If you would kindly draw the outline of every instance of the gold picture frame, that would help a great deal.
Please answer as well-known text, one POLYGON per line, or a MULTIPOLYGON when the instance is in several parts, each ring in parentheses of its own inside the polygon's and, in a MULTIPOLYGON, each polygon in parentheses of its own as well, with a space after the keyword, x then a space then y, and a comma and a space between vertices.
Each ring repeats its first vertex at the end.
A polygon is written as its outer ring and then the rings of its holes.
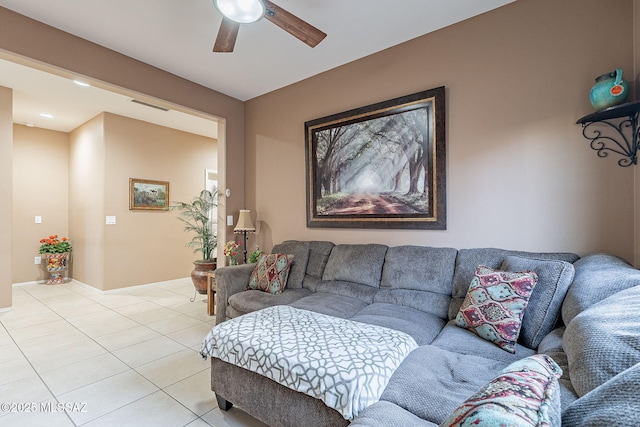
POLYGON ((129 193, 129 210, 168 210, 169 206, 169 182, 134 178, 130 178, 129 193))

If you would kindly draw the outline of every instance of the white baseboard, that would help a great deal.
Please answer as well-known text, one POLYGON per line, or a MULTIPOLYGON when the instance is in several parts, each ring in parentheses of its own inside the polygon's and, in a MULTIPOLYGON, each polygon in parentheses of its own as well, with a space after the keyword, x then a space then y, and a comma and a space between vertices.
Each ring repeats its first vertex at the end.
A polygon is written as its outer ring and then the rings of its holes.
MULTIPOLYGON (((130 286, 114 289, 104 291, 96 288, 92 286, 79 281, 75 279, 71 279, 70 281, 61 285, 69 284, 73 284, 100 294, 106 294, 117 293, 133 289, 146 287, 155 286, 162 283, 170 283, 175 281, 188 280, 192 279, 189 277, 185 277, 183 278, 173 279, 164 281, 144 284, 130 286)), ((34 281, 17 283, 13 283, 12 286, 17 287, 25 286, 30 285, 45 285, 45 280, 40 281, 34 281)), ((50 285, 53 286, 61 286, 59 285, 50 285)))

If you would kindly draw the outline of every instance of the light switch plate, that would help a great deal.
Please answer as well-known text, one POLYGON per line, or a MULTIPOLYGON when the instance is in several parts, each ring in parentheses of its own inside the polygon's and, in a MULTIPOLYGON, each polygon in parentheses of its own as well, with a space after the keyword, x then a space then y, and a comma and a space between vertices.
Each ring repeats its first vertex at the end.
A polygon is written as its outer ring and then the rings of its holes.
POLYGON ((42 223, 42 217, 40 216, 35 216, 35 223, 38 224, 42 223))
POLYGON ((233 226, 233 215, 228 215, 227 218, 227 226, 233 226))
POLYGON ((116 216, 106 216, 106 225, 115 225, 116 223, 116 216))

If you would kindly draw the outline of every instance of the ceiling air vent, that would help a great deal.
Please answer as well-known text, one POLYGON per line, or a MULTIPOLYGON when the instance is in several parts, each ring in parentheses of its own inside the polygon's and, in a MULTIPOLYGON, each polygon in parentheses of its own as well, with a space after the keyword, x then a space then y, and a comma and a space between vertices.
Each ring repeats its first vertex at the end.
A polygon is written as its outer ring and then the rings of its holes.
POLYGON ((169 109, 152 104, 142 101, 135 99, 131 99, 131 102, 139 104, 145 106, 163 111, 169 111, 169 109))

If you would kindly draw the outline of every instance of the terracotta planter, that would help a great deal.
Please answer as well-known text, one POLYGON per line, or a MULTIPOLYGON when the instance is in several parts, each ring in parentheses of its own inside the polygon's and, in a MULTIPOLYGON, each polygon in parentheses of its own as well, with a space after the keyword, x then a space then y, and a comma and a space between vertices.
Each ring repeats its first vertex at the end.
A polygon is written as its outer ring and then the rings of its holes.
POLYGON ((200 294, 207 294, 208 277, 207 273, 215 270, 217 266, 216 261, 194 261, 193 263, 195 267, 191 274, 192 281, 196 290, 200 294))
POLYGON ((56 284, 60 284, 65 283, 65 271, 67 268, 70 252, 66 252, 62 253, 45 253, 41 255, 46 261, 46 269, 50 274, 50 278, 45 282, 47 285, 56 284))

